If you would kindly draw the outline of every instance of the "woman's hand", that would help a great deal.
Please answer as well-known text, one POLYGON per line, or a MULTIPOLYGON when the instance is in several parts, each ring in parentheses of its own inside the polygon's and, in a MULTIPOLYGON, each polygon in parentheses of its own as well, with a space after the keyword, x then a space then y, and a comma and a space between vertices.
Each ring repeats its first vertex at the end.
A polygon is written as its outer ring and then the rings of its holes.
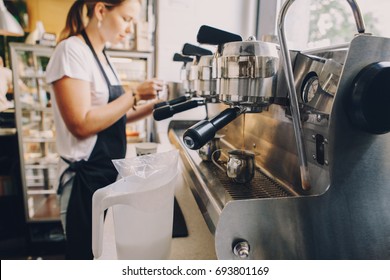
POLYGON ((144 82, 139 85, 135 90, 136 95, 138 100, 149 100, 157 98, 159 99, 164 96, 160 97, 161 93, 163 93, 166 86, 163 80, 156 79, 152 79, 144 82))

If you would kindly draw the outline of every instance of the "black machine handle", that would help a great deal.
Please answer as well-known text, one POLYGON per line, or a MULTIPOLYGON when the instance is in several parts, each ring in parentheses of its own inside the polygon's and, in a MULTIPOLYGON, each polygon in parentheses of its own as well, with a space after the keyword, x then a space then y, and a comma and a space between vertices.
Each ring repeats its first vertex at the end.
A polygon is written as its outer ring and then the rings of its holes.
POLYGON ((213 54, 210 50, 194 45, 187 43, 183 46, 182 52, 184 55, 195 56, 199 57, 202 56, 207 55, 211 55, 213 54))
POLYGON ((165 106, 170 105, 174 105, 187 101, 187 97, 185 96, 180 96, 180 97, 170 100, 161 102, 154 105, 154 109, 155 109, 165 106))
POLYGON ((235 34, 212 27, 206 25, 202 25, 199 30, 197 36, 197 42, 203 44, 217 45, 221 45, 229 42, 242 41, 242 37, 239 35, 235 34))
POLYGON ((346 110, 353 125, 357 128, 369 133, 376 134, 384 134, 390 132, 390 66, 390 62, 386 61, 382 62, 376 62, 369 65, 362 69, 355 78, 352 83, 352 88, 350 96, 345 101, 346 110))
POLYGON ((185 131, 183 138, 184 143, 189 149, 196 150, 200 148, 209 141, 213 139, 218 130, 219 130, 228 124, 236 118, 243 112, 241 108, 237 107, 228 108, 223 111, 212 119, 210 120, 202 120, 185 131))
POLYGON ((173 105, 168 105, 158 108, 153 111, 153 116, 156 121, 158 121, 163 120, 171 117, 175 114, 178 113, 197 107, 200 103, 196 100, 190 100, 188 101, 173 105))
POLYGON ((178 53, 175 53, 173 57, 173 61, 180 62, 189 63, 187 62, 192 62, 193 60, 193 58, 188 56, 183 55, 178 53))

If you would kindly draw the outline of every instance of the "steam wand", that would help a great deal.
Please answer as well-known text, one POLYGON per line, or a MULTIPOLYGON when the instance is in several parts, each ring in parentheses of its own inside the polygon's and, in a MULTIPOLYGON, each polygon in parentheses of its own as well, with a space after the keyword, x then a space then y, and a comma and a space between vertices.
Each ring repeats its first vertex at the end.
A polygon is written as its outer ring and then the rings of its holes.
MULTIPOLYGON (((284 26, 285 17, 289 8, 295 0, 287 0, 283 5, 279 14, 278 23, 278 35, 280 43, 284 66, 286 71, 288 90, 289 88, 290 105, 297 148, 300 165, 301 181, 303 190, 310 190, 311 186, 306 154, 304 144, 304 134, 300 116, 298 100, 296 90, 294 84, 294 77, 292 69, 292 64, 288 47, 286 41, 284 26)), ((351 6, 357 27, 358 33, 364 33, 365 29, 364 22, 358 5, 355 0, 347 0, 348 4, 351 6)))
POLYGON ((298 154, 300 167, 300 172, 302 188, 304 190, 309 190, 311 189, 309 172, 306 153, 304 145, 304 136, 303 129, 301 121, 298 100, 297 95, 294 84, 294 79, 290 54, 286 41, 285 33, 284 28, 284 22, 286 14, 288 9, 295 0, 287 0, 283 5, 279 14, 278 23, 278 34, 283 60, 284 67, 286 71, 286 76, 287 85, 289 90, 290 104, 292 119, 298 154))

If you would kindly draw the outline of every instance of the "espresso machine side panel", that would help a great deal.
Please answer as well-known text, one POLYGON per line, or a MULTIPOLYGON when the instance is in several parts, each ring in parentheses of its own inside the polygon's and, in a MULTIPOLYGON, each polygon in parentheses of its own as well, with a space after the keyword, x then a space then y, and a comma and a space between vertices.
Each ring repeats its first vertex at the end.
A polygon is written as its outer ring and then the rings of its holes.
MULTIPOLYGON (((390 196, 390 133, 376 134, 364 131, 352 124, 347 114, 347 110, 355 110, 359 108, 351 108, 351 95, 356 77, 364 68, 373 63, 390 61, 390 39, 365 35, 357 37, 352 41, 340 81, 331 116, 330 130, 331 164, 331 182, 329 202, 329 206, 339 210, 340 214, 332 217, 334 226, 333 231, 346 230, 345 239, 340 243, 346 253, 342 256, 346 258, 385 259, 390 259, 390 239, 388 234, 390 230, 390 206, 389 202, 390 196)), ((318 221, 331 219, 323 211, 319 216, 318 221)), ((390 119, 389 110, 381 113, 388 120, 390 119)), ((389 86, 388 82, 384 85, 379 85, 380 88, 387 88, 387 95, 389 86)), ((367 97, 374 96, 374 91, 367 91, 367 97)), ((383 104, 378 104, 378 109, 383 108, 383 104)), ((380 102, 383 100, 372 100, 372 102, 380 102)), ((390 74, 386 79, 390 82, 390 74)), ((389 103, 385 107, 389 108, 389 103)))

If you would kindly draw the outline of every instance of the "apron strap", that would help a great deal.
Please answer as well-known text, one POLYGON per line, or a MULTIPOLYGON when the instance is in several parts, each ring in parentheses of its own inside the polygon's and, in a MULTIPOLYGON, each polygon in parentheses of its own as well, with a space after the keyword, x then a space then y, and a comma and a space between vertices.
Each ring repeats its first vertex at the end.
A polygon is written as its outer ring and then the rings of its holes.
POLYGON ((58 195, 62 194, 64 186, 72 179, 72 177, 67 180, 64 183, 64 176, 69 173, 72 172, 76 172, 80 169, 81 165, 85 163, 87 161, 83 160, 73 162, 61 156, 61 159, 67 163, 68 165, 68 167, 64 170, 60 176, 59 181, 57 192, 58 195))
MULTIPOLYGON (((111 86, 111 84, 106 73, 90 41, 84 29, 84 30, 81 31, 81 35, 82 35, 86 43, 90 49, 96 60, 101 71, 108 86, 111 86)), ((103 53, 107 62, 113 73, 118 82, 119 82, 119 80, 115 73, 115 72, 106 54, 105 50, 104 48, 103 53)))

